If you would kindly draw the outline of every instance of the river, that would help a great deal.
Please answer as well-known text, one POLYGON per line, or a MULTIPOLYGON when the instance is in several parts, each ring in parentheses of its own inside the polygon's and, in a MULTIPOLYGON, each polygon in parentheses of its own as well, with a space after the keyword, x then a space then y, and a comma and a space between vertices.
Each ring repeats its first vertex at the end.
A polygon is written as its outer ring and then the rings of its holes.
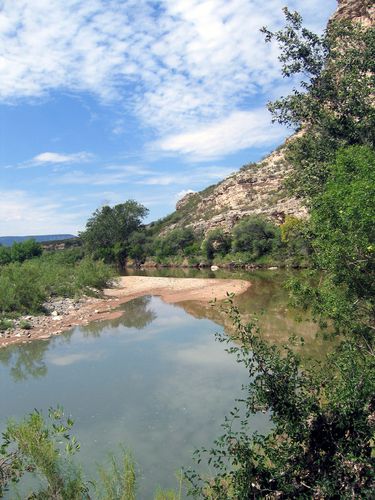
MULTIPOLYGON (((89 476, 95 476, 96 464, 105 462, 109 452, 118 452, 120 444, 132 451, 138 470, 138 499, 150 499, 157 486, 168 488, 177 486, 175 474, 181 466, 191 466, 193 450, 203 446, 209 446, 221 432, 221 424, 241 393, 241 385, 246 382, 246 372, 225 349, 225 345, 215 340, 215 332, 231 331, 230 321, 217 307, 197 302, 188 302, 175 305, 166 304, 159 297, 141 297, 121 306, 124 314, 118 319, 75 328, 58 337, 22 345, 11 346, 0 350, 0 389, 1 393, 0 430, 4 428, 9 417, 20 418, 35 408, 46 410, 51 406, 61 405, 75 418, 74 433, 82 444, 78 458, 89 476)), ((236 299, 238 306, 246 319, 256 313, 265 336, 272 342, 285 343, 291 333, 306 336, 303 354, 318 357, 327 349, 324 341, 315 337, 316 327, 304 318, 298 323, 298 314, 287 307, 287 295, 282 286, 286 274, 282 272, 227 273, 223 271, 216 273, 218 277, 239 277, 251 280, 252 285, 246 293, 236 299)), ((265 415, 256 415, 253 421, 254 430, 264 431, 269 424, 265 415)), ((181 275, 182 271, 163 270, 141 273, 152 275, 181 275)), ((184 272, 187 276, 212 277, 210 272, 184 272)))

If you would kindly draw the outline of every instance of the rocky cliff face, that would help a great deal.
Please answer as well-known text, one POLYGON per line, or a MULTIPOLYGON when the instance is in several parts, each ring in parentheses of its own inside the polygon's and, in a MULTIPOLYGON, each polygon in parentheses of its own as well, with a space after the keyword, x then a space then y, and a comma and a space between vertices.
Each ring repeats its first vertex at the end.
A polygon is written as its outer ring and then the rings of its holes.
POLYGON ((357 21, 366 26, 372 25, 375 21, 375 6, 373 0, 338 0, 338 5, 337 9, 332 18, 332 20, 349 19, 353 21, 357 21))
MULTIPOLYGON (((237 221, 248 215, 263 215, 278 222, 283 222, 286 215, 292 214, 298 217, 307 217, 307 212, 300 201, 287 195, 283 186, 283 182, 290 169, 286 163, 281 149, 272 153, 271 155, 261 162, 244 166, 239 172, 233 174, 219 183, 199 193, 190 193, 177 203, 176 210, 182 214, 181 222, 190 224, 197 230, 206 232, 219 227, 229 231, 237 221)), ((177 222, 174 227, 181 224, 177 222)))
MULTIPOLYGON (((282 146, 261 162, 243 167, 239 172, 233 174, 221 182, 198 193, 189 193, 177 203, 176 212, 168 218, 168 223, 164 226, 163 233, 177 227, 190 226, 205 233, 215 228, 222 228, 229 231, 240 219, 249 215, 262 215, 278 223, 283 222, 288 214, 301 218, 307 217, 307 211, 301 200, 288 196, 284 187, 284 182, 290 171, 290 166, 285 162, 282 146)), ((374 23, 375 9, 373 0, 339 0, 337 9, 331 20, 348 19, 360 22, 367 26, 374 23)))

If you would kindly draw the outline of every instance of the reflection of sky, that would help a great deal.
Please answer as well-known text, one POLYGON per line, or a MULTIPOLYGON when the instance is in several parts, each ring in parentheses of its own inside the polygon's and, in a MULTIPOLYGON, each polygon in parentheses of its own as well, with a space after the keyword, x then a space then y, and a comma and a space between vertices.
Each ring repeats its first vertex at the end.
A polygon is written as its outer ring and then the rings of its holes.
MULTIPOLYGON (((35 408, 45 409, 60 402, 75 418, 75 432, 83 446, 78 458, 93 472, 95 464, 104 460, 108 451, 114 450, 122 443, 131 449, 142 470, 141 488, 138 498, 151 498, 151 491, 159 484, 164 487, 173 487, 175 483, 174 473, 181 465, 190 465, 193 449, 204 445, 209 446, 220 433, 220 425, 240 394, 241 384, 246 381, 246 372, 225 350, 225 345, 215 342, 213 333, 219 329, 212 321, 195 319, 179 307, 163 303, 159 298, 153 297, 127 306, 141 321, 142 311, 147 311, 148 320, 142 329, 138 320, 134 327, 125 326, 127 310, 124 306, 124 321, 98 323, 90 334, 90 328, 76 328, 68 337, 57 337, 43 344, 42 356, 36 348, 35 353, 38 363, 43 362, 47 368, 45 376, 38 378, 29 377, 15 383, 8 371, 14 360, 0 365, 0 385, 3 404, 1 408, 1 426, 9 416, 19 417, 35 408)), ((19 346, 17 351, 12 351, 15 359, 23 349, 19 346)))

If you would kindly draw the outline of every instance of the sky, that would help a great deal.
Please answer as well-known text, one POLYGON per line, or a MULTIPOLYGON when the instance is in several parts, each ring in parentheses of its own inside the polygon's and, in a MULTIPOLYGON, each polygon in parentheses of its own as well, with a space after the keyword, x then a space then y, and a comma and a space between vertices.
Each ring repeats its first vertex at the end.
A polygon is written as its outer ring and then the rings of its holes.
POLYGON ((76 234, 84 229, 87 219, 97 208, 133 199, 150 209, 148 221, 155 220, 173 211, 177 200, 189 191, 198 191, 219 181, 246 163, 259 160, 291 134, 291 130, 272 123, 266 103, 290 92, 293 83, 281 78, 277 47, 266 43, 259 30, 263 25, 273 30, 283 26, 282 7, 286 5, 302 14, 306 26, 320 33, 337 5, 334 0, 0 0, 0 236, 69 233, 76 234))

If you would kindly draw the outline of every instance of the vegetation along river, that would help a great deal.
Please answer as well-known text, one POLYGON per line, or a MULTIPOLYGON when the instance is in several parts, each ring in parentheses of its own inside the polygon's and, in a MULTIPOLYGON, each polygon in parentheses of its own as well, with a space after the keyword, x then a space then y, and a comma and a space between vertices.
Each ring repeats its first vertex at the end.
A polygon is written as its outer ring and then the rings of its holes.
MULTIPOLYGON (((225 352, 225 345, 216 341, 213 333, 231 329, 230 320, 215 307, 197 302, 188 302, 172 305, 164 303, 159 297, 139 297, 121 306, 124 314, 118 319, 75 328, 61 335, 47 340, 12 346, 0 350, 0 381, 1 399, 0 430, 4 430, 8 417, 20 418, 35 408, 46 410, 50 407, 60 403, 75 419, 74 433, 82 444, 78 458, 90 475, 94 475, 97 462, 103 463, 110 451, 119 451, 119 443, 132 450, 139 472, 138 499, 150 499, 156 486, 176 488, 175 474, 181 466, 191 466, 193 450, 210 444, 221 432, 220 425, 234 405, 235 398, 241 396, 241 385, 246 383, 246 370, 225 352)), ((287 307, 287 295, 282 286, 286 276, 284 272, 272 271, 231 273, 219 271, 217 277, 237 277, 251 280, 252 286, 236 301, 245 318, 257 312, 263 333, 273 342, 285 342, 291 333, 305 334, 304 354, 317 357, 328 348, 323 340, 315 338, 316 327, 307 320, 297 322, 298 314, 287 307)), ((143 272, 150 275, 214 277, 211 272, 162 270, 143 272)), ((268 426, 267 418, 262 414, 253 418, 254 429, 262 430, 268 426)))

